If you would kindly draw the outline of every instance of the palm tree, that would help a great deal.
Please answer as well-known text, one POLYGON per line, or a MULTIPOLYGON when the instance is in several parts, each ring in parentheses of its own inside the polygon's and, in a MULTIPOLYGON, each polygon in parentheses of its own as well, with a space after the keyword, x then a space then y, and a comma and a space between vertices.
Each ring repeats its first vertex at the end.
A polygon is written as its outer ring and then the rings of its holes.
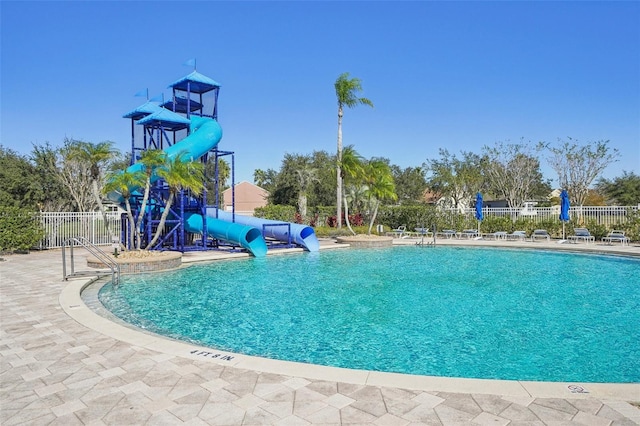
POLYGON ((162 213, 161 218, 155 233, 147 248, 152 248, 159 238, 164 228, 165 223, 171 207, 178 193, 183 190, 190 190, 194 196, 200 195, 204 189, 203 179, 204 173, 204 164, 198 161, 186 161, 186 154, 183 152, 168 160, 164 166, 160 167, 157 171, 158 176, 164 179, 169 188, 169 196, 162 213))
POLYGON ((341 167, 343 151, 342 144, 342 122, 344 107, 351 108, 363 104, 373 107, 372 101, 366 98, 357 96, 358 93, 362 91, 361 81, 357 78, 349 78, 349 73, 342 73, 335 82, 335 88, 338 104, 338 125, 337 148, 337 225, 340 229, 342 221, 342 209, 341 205, 342 201, 342 172, 341 167))
MULTIPOLYGON (((142 171, 134 172, 129 172, 125 170, 125 171, 117 173, 113 173, 108 176, 106 183, 103 189, 103 193, 115 192, 121 195, 124 200, 130 229, 128 245, 132 249, 134 246, 134 234, 136 229, 136 225, 131 208, 130 199, 132 195, 131 188, 137 188, 144 184, 145 179, 145 175, 142 171)), ((139 243, 134 247, 139 249, 139 243)))
MULTIPOLYGON (((362 158, 354 149, 353 145, 346 146, 343 151, 340 164, 339 164, 342 171, 342 183, 344 186, 348 185, 354 189, 361 182, 359 182, 363 176, 363 171, 362 158)), ((350 232, 354 235, 356 234, 353 230, 349 221, 348 198, 348 191, 344 190, 343 192, 343 196, 345 215, 345 221, 350 232)))
POLYGON ((116 155, 118 151, 113 146, 113 142, 109 141, 100 142, 96 144, 88 142, 79 141, 71 147, 69 154, 69 159, 85 163, 89 165, 91 179, 94 196, 97 204, 102 215, 107 232, 111 233, 109 225, 99 189, 98 184, 101 174, 101 169, 109 163, 116 155))
POLYGON ((304 219, 307 215, 307 194, 313 182, 319 182, 318 174, 318 170, 309 166, 307 163, 300 168, 295 170, 297 178, 298 188, 298 207, 300 215, 304 219))
POLYGON ((367 194, 372 201, 374 206, 373 213, 371 217, 368 233, 370 235, 377 215, 378 209, 382 201, 386 199, 391 200, 397 200, 397 195, 395 191, 395 186, 392 171, 385 161, 375 159, 368 162, 365 168, 365 176, 367 187, 367 194))
POLYGON ((140 208, 136 222, 137 226, 131 230, 135 233, 136 241, 135 249, 141 249, 141 231, 140 226, 142 225, 151 187, 151 181, 152 177, 157 170, 166 163, 167 159, 165 151, 155 149, 143 151, 139 162, 144 166, 145 184, 144 193, 140 208))

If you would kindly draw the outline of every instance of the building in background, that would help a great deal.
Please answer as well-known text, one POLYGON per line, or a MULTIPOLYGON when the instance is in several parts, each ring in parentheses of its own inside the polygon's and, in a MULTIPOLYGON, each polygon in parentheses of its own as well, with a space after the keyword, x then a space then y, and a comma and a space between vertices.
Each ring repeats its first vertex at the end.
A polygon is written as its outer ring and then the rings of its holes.
MULTIPOLYGON (((247 181, 243 181, 235 185, 235 213, 243 215, 253 215, 255 209, 267 205, 268 192, 264 189, 247 181)), ((229 188, 222 192, 224 201, 223 206, 224 211, 232 212, 232 188, 229 188)))

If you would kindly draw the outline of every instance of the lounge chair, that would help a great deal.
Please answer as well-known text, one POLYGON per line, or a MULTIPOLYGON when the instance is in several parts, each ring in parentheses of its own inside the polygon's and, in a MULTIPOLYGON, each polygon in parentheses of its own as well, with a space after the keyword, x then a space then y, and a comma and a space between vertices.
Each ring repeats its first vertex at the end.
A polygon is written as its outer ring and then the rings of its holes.
POLYGON ((461 232, 457 233, 456 234, 457 238, 463 238, 470 239, 480 237, 479 232, 475 229, 466 229, 461 232))
POLYGON ((418 228, 414 228, 415 232, 415 235, 418 237, 423 237, 428 236, 433 233, 431 231, 429 228, 417 227, 418 228))
POLYGON ((507 240, 509 234, 507 232, 503 231, 497 231, 492 233, 484 234, 485 237, 490 238, 496 240, 507 240))
POLYGON ((391 236, 394 238, 403 238, 404 235, 406 231, 406 227, 405 225, 401 225, 401 226, 386 233, 387 236, 391 236))
POLYGON ((448 229, 449 230, 443 230, 439 232, 436 233, 436 236, 440 236, 444 238, 449 239, 453 238, 456 234, 456 232, 457 231, 448 229))
POLYGON ((547 231, 543 229, 536 229, 532 234, 531 239, 532 241, 536 241, 538 239, 543 239, 549 242, 551 238, 547 231))
POLYGON ((618 241, 622 244, 621 245, 629 244, 630 238, 625 236, 624 231, 616 230, 612 230, 608 235, 602 238, 602 242, 606 242, 610 245, 614 243, 612 242, 618 241))
POLYGON ((588 229, 586 228, 574 228, 574 235, 568 236, 569 237, 567 239, 571 242, 576 243, 580 241, 583 241, 587 243, 594 242, 595 242, 595 237, 591 235, 588 229))
POLYGON ((516 240, 523 241, 526 239, 527 235, 526 236, 526 231, 522 231, 518 230, 511 233, 512 234, 507 234, 507 240, 516 240))

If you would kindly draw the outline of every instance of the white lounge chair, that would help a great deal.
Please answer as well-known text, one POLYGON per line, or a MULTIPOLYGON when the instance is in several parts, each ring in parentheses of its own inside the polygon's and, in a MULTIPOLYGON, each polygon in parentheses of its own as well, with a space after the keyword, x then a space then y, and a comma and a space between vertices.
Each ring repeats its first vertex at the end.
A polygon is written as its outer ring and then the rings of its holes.
POLYGON ((446 229, 448 230, 443 230, 436 233, 436 236, 440 236, 444 238, 449 239, 453 238, 456 234, 456 231, 454 230, 446 229))
POLYGON ((457 238, 462 238, 471 239, 480 237, 480 236, 479 232, 475 229, 466 229, 461 232, 457 233, 456 234, 457 238))
POLYGON ((595 237, 591 235, 587 228, 574 228, 574 235, 568 236, 568 240, 571 242, 576 243, 580 241, 587 242, 585 243, 595 242, 595 237))
POLYGON ((401 226, 386 233, 387 236, 391 236, 394 238, 402 238, 404 235, 406 231, 406 227, 405 225, 401 225, 401 226))
POLYGON ((617 241, 621 243, 621 245, 629 244, 630 238, 625 236, 624 231, 616 230, 612 230, 608 235, 602 238, 602 242, 606 242, 610 245, 614 243, 613 242, 617 241))
POLYGON ((496 240, 507 240, 509 234, 505 231, 496 231, 496 232, 484 234, 485 237, 490 238, 496 240))
POLYGON ((547 231, 543 229, 536 229, 532 234, 531 239, 532 241, 536 241, 538 239, 543 239, 549 242, 551 238, 547 231))
POLYGON ((523 241, 526 239, 527 235, 526 236, 526 231, 517 230, 508 235, 507 233, 507 240, 516 240, 523 241))

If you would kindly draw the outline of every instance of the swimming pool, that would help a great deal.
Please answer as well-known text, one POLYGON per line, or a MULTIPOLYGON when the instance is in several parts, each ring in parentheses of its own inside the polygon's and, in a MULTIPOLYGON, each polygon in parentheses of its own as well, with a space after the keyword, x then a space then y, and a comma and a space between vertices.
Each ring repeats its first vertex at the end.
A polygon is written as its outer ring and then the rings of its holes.
POLYGON ((602 382, 640 382, 638 325, 640 318, 640 259, 524 250, 449 247, 421 248, 410 246, 383 249, 338 250, 201 264, 166 273, 124 277, 116 292, 108 285, 102 288, 99 298, 107 308, 126 321, 153 332, 233 352, 279 359, 359 369, 437 376, 524 380, 602 382))

